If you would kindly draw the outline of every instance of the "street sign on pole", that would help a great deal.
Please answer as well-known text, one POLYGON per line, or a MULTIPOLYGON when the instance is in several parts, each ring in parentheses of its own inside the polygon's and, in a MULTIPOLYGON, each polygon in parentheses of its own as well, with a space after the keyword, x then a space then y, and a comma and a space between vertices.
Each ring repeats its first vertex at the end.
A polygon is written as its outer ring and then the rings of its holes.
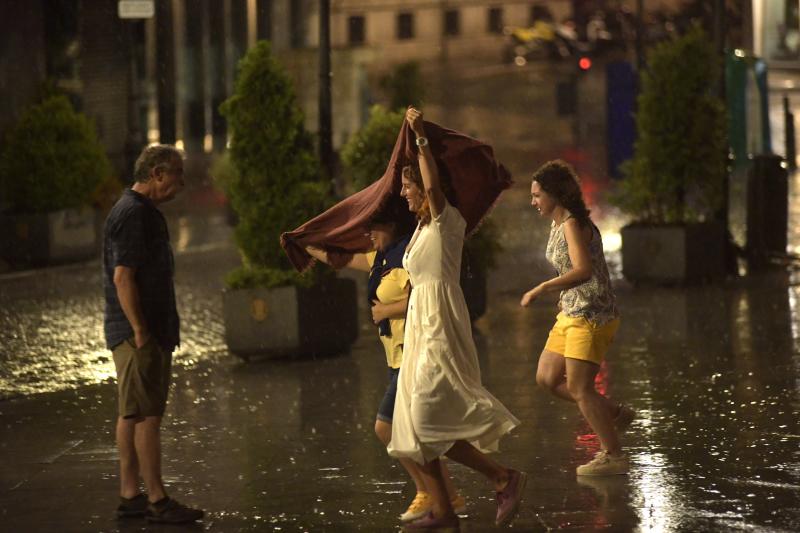
POLYGON ((155 11, 154 4, 154 0, 118 0, 118 17, 124 19, 144 19, 153 18, 155 11))

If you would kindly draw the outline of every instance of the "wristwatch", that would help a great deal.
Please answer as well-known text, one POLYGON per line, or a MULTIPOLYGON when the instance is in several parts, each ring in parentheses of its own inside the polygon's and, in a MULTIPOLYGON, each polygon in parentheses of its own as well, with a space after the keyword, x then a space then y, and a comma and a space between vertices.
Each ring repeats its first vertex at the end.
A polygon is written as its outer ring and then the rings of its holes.
POLYGON ((419 147, 427 146, 428 144, 428 139, 425 137, 417 137, 416 140, 416 145, 419 147))

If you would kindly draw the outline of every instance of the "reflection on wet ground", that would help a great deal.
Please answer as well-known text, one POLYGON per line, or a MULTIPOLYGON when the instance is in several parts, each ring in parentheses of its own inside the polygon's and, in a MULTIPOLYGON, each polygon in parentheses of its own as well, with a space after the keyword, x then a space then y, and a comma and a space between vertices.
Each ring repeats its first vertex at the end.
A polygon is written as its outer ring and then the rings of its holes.
MULTIPOLYGON (((101 339, 102 298, 98 262, 0 277, 0 392, 0 454, 0 523, 4 531, 177 531, 197 529, 219 531, 392 531, 414 492, 400 466, 389 459, 373 434, 374 415, 385 388, 385 362, 371 325, 364 321, 360 338, 349 354, 317 360, 283 360, 246 364, 227 353, 223 339, 220 292, 222 275, 238 261, 221 217, 174 215, 170 220, 177 260, 177 289, 185 342, 177 354, 173 388, 164 429, 164 467, 170 490, 178 497, 208 510, 206 522, 194 528, 164 528, 112 521, 117 481, 112 429, 115 413, 113 367, 101 339)), ((502 461, 531 473, 524 504, 513 528, 524 531, 566 530, 583 531, 800 531, 800 331, 797 319, 800 291, 797 273, 776 272, 692 289, 633 287, 619 278, 618 229, 625 221, 599 201, 591 208, 604 235, 624 321, 596 386, 611 396, 629 403, 640 414, 623 440, 633 460, 630 476, 576 479, 574 468, 595 453, 599 443, 573 406, 553 399, 534 386, 535 365, 555 315, 553 298, 524 311, 517 305, 522 291, 552 273, 543 256, 548 227, 528 206, 527 175, 546 147, 509 161, 519 181, 494 211, 505 250, 489 282, 490 310, 476 325, 475 333, 485 385, 524 422, 503 444, 502 461)), ((458 465, 452 465, 453 478, 469 504, 462 531, 493 531, 494 496, 482 478, 458 465)), ((599 194, 605 186, 589 160, 584 173, 599 194)), ((498 146, 498 152, 515 153, 511 146, 498 146)))
MULTIPOLYGON (((98 260, 81 264, 2 275, 0 281, 0 348, 0 399, 21 394, 40 393, 105 381, 114 375, 113 361, 103 341, 102 324, 103 305, 101 265, 98 260)), ((209 304, 220 299, 222 280, 219 274, 236 264, 237 257, 231 243, 231 229, 225 224, 223 215, 184 215, 170 217, 171 238, 177 261, 176 287, 182 318, 182 330, 185 340, 176 355, 177 364, 189 364, 195 359, 225 352, 221 319, 210 311, 209 304), (201 269, 191 268, 199 258, 210 262, 216 273, 209 276, 201 269), (228 253, 214 253, 217 249, 228 253)))

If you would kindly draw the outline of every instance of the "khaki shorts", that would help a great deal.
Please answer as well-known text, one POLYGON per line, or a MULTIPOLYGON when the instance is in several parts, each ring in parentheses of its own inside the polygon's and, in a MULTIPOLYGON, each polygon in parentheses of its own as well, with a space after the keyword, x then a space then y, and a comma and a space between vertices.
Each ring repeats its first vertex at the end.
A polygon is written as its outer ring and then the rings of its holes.
POLYGON ((118 411, 120 417, 163 416, 166 406, 171 374, 172 354, 164 351, 152 336, 141 348, 135 348, 135 339, 131 338, 115 347, 112 352, 117 375, 118 387, 118 411))
POLYGON ((545 346, 546 350, 563 355, 568 358, 578 359, 600 364, 605 356, 619 326, 620 322, 619 317, 601 325, 597 325, 582 317, 570 317, 559 313, 555 324, 551 330, 545 346))

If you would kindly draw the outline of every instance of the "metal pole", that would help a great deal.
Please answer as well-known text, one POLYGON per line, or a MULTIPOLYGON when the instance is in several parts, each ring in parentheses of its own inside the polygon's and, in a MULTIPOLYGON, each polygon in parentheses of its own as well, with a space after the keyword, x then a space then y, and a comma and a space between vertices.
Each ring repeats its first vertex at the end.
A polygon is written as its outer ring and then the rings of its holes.
MULTIPOLYGON (((713 7, 713 23, 714 41, 716 50, 722 62, 724 59, 727 29, 726 18, 726 11, 725 0, 714 0, 713 7)), ((721 93, 724 94, 724 76, 721 77, 721 93)))
POLYGON ((333 151, 332 146, 332 127, 331 64, 330 33, 330 0, 320 0, 319 5, 319 148, 320 158, 324 172, 331 181, 334 191, 339 192, 338 184, 335 180, 333 151))
POLYGON ((635 47, 637 66, 637 71, 641 71, 644 67, 645 62, 644 59, 644 25, 643 21, 644 13, 644 0, 637 0, 636 21, 636 28, 635 47))
POLYGON ((127 115, 127 133, 124 145, 125 167, 123 173, 126 183, 132 182, 134 164, 139 152, 144 145, 141 125, 138 112, 138 105, 141 97, 136 65, 136 51, 133 34, 135 25, 145 23, 137 21, 123 21, 122 25, 126 44, 129 65, 127 70, 128 82, 127 115))
POLYGON ((789 170, 793 171, 797 169, 796 158, 796 148, 795 135, 794 116, 790 109, 790 104, 788 95, 784 95, 783 98, 784 122, 785 128, 785 146, 786 160, 789 170))
MULTIPOLYGON (((724 164, 724 174, 722 178, 721 197, 721 202, 715 218, 725 228, 725 263, 728 274, 735 275, 738 270, 736 258, 736 248, 728 226, 729 216, 730 193, 729 152, 727 145, 724 152, 719 155, 724 164)), ((725 51, 727 28, 725 19, 726 13, 725 0, 714 0, 712 5, 714 46, 720 71, 720 77, 717 88, 717 93, 723 104, 727 108, 725 76, 725 51)))
MULTIPOLYGON (((714 0, 712 5, 713 23, 713 34, 715 50, 720 71, 720 75, 717 88, 717 94, 724 104, 727 108, 725 77, 725 55, 726 33, 727 30, 725 18, 726 12, 725 0, 714 0)), ((726 171, 724 178, 722 203, 718 219, 727 225, 728 212, 729 208, 729 200, 728 196, 729 190, 729 176, 726 171)), ((725 159, 726 169, 728 165, 728 150, 726 149, 724 154, 720 155, 725 159)))

